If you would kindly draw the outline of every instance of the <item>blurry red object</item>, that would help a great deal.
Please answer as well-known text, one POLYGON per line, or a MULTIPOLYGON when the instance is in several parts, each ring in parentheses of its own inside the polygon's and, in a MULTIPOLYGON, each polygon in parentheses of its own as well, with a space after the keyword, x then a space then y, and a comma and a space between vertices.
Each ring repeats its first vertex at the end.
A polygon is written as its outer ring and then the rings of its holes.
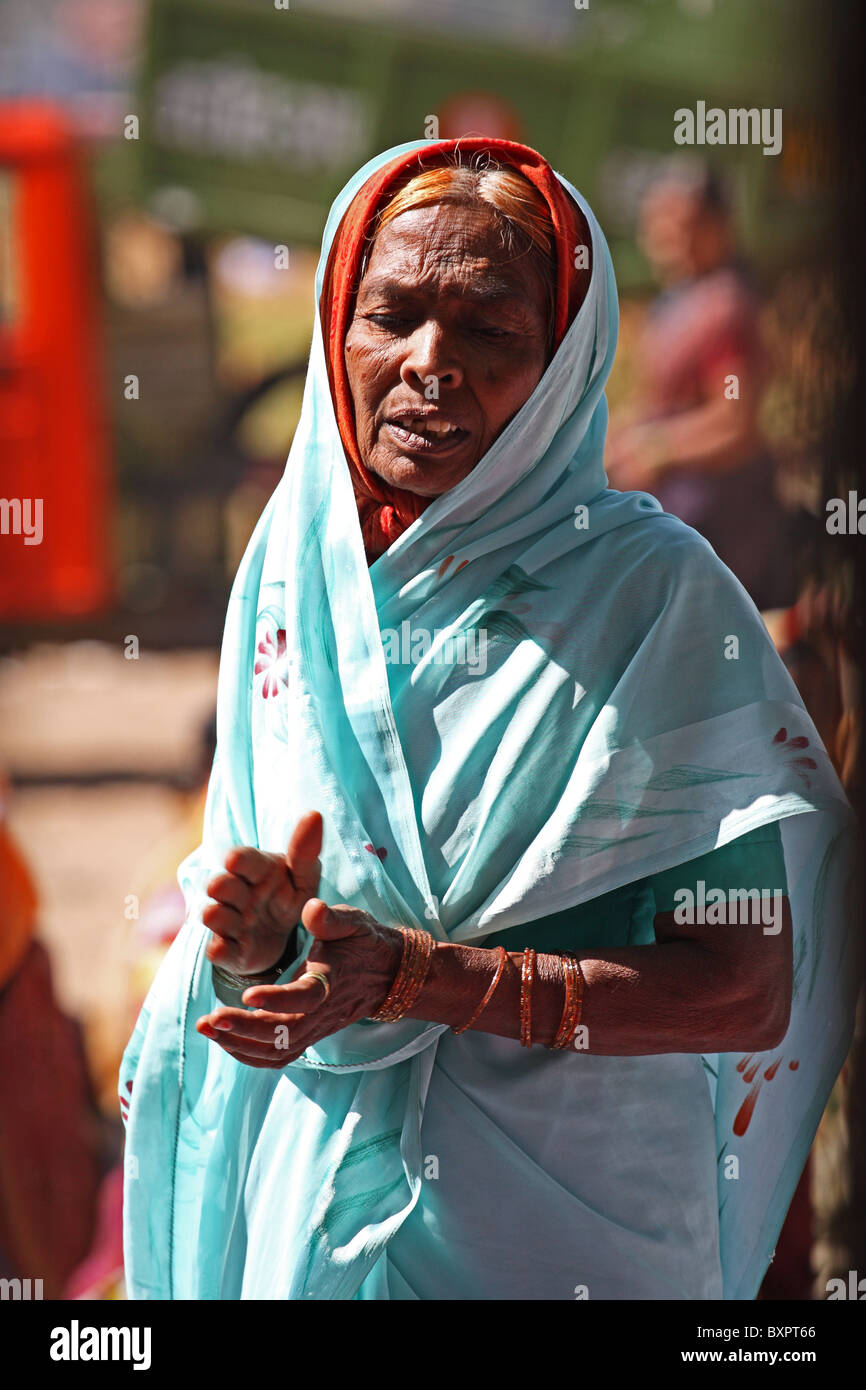
POLYGON ((69 1300, 100 1300, 124 1298, 122 1214, 123 1210, 123 1169, 119 1165, 108 1173, 102 1183, 99 1194, 99 1212, 92 1247, 86 1258, 72 1273, 63 1292, 63 1298, 69 1300))
POLYGON ((109 440, 100 346, 97 259, 85 167, 65 115, 45 103, 0 101, 0 618, 52 620, 91 613, 105 606, 111 596, 109 440))

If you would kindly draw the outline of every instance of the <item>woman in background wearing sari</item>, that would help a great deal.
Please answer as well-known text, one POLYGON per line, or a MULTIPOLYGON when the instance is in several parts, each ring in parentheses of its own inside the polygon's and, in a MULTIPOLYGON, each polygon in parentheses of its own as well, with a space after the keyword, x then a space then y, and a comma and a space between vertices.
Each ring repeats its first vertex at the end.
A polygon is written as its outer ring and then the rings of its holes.
POLYGON ((128 1106, 124 1242, 132 1298, 399 1299, 754 1298, 850 1035, 855 973, 849 932, 854 865, 852 814, 815 730, 748 596, 704 540, 646 495, 608 490, 602 462, 607 416, 603 391, 616 347, 617 301, 609 250, 587 203, 536 152, 510 142, 475 139, 406 145, 370 161, 337 197, 325 230, 304 406, 284 477, 259 522, 232 590, 219 677, 217 741, 201 847, 180 869, 190 913, 147 998, 120 1071, 128 1106), (761 910, 725 916, 741 891, 761 910))

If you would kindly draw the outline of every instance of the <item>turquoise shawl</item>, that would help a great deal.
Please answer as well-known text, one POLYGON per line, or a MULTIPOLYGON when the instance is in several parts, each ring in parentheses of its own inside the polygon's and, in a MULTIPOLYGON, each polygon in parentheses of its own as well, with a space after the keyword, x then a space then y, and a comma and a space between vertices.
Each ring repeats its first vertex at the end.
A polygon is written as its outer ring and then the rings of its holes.
MULTIPOLYGON (((723 845, 760 825, 780 821, 795 930, 795 996, 789 1034, 771 1058, 705 1057, 716 1124, 721 1255, 725 1297, 754 1298, 851 1033, 855 976, 852 952, 854 841, 852 813, 818 735, 749 597, 703 539, 644 494, 608 490, 602 463, 608 411, 603 391, 615 352, 618 312, 613 266, 602 232, 579 192, 561 180, 588 220, 595 251, 588 294, 536 390, 466 480, 441 497, 369 568, 329 390, 320 321, 316 318, 301 416, 284 475, 249 542, 229 602, 219 679, 217 745, 201 848, 180 867, 189 916, 157 975, 124 1056, 119 1084, 129 1106, 124 1223, 128 1288, 131 1298, 352 1299, 417 1200, 422 1180, 420 1126, 442 1026, 408 1020, 393 1025, 360 1022, 322 1041, 281 1072, 245 1068, 195 1031, 195 1020, 215 1006, 201 914, 205 885, 233 844, 283 851, 300 813, 318 807, 324 818, 321 897, 365 908, 383 922, 421 926, 442 941, 478 943, 493 933, 564 910, 723 845), (425 837, 418 810, 434 798, 444 830, 435 846, 425 837)), ((317 304, 331 239, 353 196, 373 171, 416 142, 384 153, 359 170, 336 199, 326 225, 316 284, 317 304)))

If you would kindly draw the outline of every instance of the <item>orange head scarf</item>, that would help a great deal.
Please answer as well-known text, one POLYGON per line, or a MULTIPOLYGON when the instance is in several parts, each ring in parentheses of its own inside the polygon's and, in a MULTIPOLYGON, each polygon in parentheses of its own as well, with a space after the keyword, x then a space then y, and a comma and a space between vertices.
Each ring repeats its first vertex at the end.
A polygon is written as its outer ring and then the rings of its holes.
POLYGON ((418 171, 436 163, 437 157, 451 154, 457 149, 464 153, 488 152, 523 175, 542 195, 549 210, 557 262, 554 334, 554 351, 559 345, 586 293, 590 270, 574 268, 575 246, 590 244, 589 232, 582 214, 564 189, 549 164, 532 148, 506 140, 475 137, 442 141, 399 155, 367 180, 344 215, 333 242, 326 271, 320 305, 330 385, 338 424, 350 471, 367 555, 370 562, 382 554, 433 500, 387 484, 363 466, 357 445, 353 405, 344 358, 344 342, 352 317, 364 247, 374 220, 399 178, 417 166, 418 171))

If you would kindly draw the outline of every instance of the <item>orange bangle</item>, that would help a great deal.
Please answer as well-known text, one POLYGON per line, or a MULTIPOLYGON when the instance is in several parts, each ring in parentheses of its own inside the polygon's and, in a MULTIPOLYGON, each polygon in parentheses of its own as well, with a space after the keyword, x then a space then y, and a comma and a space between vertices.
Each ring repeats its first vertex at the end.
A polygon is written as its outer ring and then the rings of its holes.
POLYGON ((451 1030, 456 1036, 470 1028, 476 1021, 492 997, 501 978, 504 967, 508 960, 508 954, 505 948, 500 945, 497 949, 499 953, 499 961, 492 981, 485 992, 483 997, 468 1021, 460 1026, 451 1030))
POLYGON ((411 1008, 422 989, 428 973, 435 944, 434 938, 427 932, 413 928, 399 928, 403 936, 401 963, 388 994, 377 1012, 370 1016, 372 1021, 396 1022, 411 1008))
POLYGON ((582 1008, 586 984, 585 976, 583 972, 580 960, 575 955, 573 958, 576 972, 579 982, 579 996, 577 1006, 577 1011, 573 1030, 567 1042, 570 1047, 573 1043, 574 1035, 580 1025, 582 1016, 582 1008))
POLYGON ((562 1049, 571 1045, 579 1023, 582 1005, 584 980, 578 958, 569 952, 561 956, 565 989, 565 1001, 559 1026, 553 1042, 548 1046, 552 1049, 562 1049))
POLYGON ((537 953, 533 948, 524 948, 521 976, 520 1025, 521 1034, 520 1041, 522 1046, 530 1047, 532 1043, 531 1030, 531 992, 535 974, 536 957, 537 953))

